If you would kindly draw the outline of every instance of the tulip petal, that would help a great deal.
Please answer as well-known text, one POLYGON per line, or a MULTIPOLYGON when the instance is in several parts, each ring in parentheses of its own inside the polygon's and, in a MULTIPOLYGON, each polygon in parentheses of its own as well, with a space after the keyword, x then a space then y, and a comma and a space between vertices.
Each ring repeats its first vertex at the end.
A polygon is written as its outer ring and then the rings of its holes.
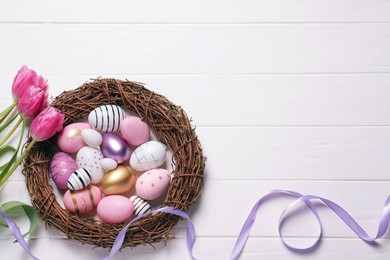
POLYGON ((49 106, 40 112, 33 120, 30 126, 30 132, 34 140, 39 141, 43 141, 48 139, 58 132, 62 130, 64 120, 64 116, 53 107, 49 106))

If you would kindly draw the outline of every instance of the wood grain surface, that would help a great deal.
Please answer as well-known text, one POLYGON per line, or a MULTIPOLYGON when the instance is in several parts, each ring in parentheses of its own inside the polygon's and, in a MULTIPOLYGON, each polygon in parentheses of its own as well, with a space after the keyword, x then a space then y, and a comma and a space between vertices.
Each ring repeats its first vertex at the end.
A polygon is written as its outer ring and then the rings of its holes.
MULTIPOLYGON (((192 208, 190 214, 195 224, 197 236, 194 253, 200 259, 227 259, 246 216, 257 199, 272 189, 288 189, 329 198, 346 208, 371 235, 375 235, 384 202, 389 194, 390 173, 390 2, 385 0, 333 0, 329 1, 307 0, 231 0, 191 1, 187 0, 105 1, 29 1, 15 0, 0 3, 0 110, 12 103, 11 88, 13 77, 22 65, 26 64, 49 79, 51 97, 78 86, 91 78, 103 76, 144 82, 148 88, 181 105, 192 119, 208 159, 205 174, 205 187, 199 203, 192 208)), ((390 246, 388 233, 375 247, 362 242, 341 220, 320 204, 319 211, 324 229, 323 239, 317 251, 303 255, 290 252, 280 241, 277 229, 279 215, 292 199, 278 198, 265 204, 261 209, 241 259, 317 259, 386 259, 390 253, 390 246)), ((101 259, 109 251, 67 240, 65 236, 41 223, 38 229, 27 239, 33 253, 42 259, 101 259)), ((122 250, 114 259, 190 259, 185 244, 185 222, 180 222, 175 231, 176 237, 164 245, 148 246, 122 250)), ((304 209, 287 222, 282 232, 292 245, 307 245, 314 240, 319 231, 313 217, 304 209)), ((0 190, 0 204, 11 200, 30 201, 20 168, 0 190)), ((29 259, 7 229, 0 228, 1 259, 29 259)), ((27 228, 27 221, 17 220, 22 230, 27 228)))

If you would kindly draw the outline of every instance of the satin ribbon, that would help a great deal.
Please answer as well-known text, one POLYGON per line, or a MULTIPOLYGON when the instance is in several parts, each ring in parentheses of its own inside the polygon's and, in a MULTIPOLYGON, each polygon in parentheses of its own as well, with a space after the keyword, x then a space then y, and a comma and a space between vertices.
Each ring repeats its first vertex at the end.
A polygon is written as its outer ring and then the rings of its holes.
POLYGON ((195 241, 195 229, 193 224, 189 216, 184 212, 178 209, 171 207, 162 207, 164 208, 157 209, 139 216, 135 218, 124 227, 117 236, 115 240, 110 253, 104 260, 110 260, 120 249, 122 245, 128 229, 133 223, 145 217, 159 212, 168 213, 174 215, 179 216, 187 220, 187 233, 186 237, 187 245, 187 249, 192 258, 195 259, 192 252, 195 241))
POLYGON ((322 225, 317 211, 311 200, 320 200, 329 208, 353 231, 354 231, 359 238, 366 242, 371 243, 380 238, 385 234, 390 222, 390 195, 387 199, 384 206, 377 233, 375 237, 369 236, 365 230, 355 221, 351 215, 340 206, 332 201, 318 196, 308 195, 303 195, 294 191, 282 190, 272 190, 260 199, 258 201, 254 206, 251 211, 242 228, 232 252, 230 259, 238 259, 238 258, 243 250, 250 231, 255 220, 257 212, 261 204, 265 201, 275 196, 282 195, 288 195, 296 198, 296 200, 289 205, 282 213, 279 220, 278 228, 279 236, 286 247, 294 252, 301 253, 306 253, 314 250, 318 245, 322 236, 322 225), (287 211, 301 203, 305 203, 306 205, 311 211, 315 217, 320 227, 320 232, 314 243, 308 247, 300 248, 289 245, 284 239, 281 230, 287 211))
MULTIPOLYGON (((374 237, 369 236, 357 222, 339 205, 325 198, 311 195, 303 195, 295 191, 281 190, 272 190, 259 199, 250 212, 238 236, 234 247, 230 257, 231 260, 235 260, 239 258, 244 248, 251 229, 255 221, 257 213, 261 205, 266 201, 279 196, 288 196, 296 198, 282 213, 279 219, 278 229, 279 235, 282 241, 287 248, 294 252, 301 253, 306 253, 314 250, 318 245, 322 236, 322 226, 319 215, 312 200, 320 200, 338 216, 342 219, 347 226, 356 233, 358 237, 367 242, 370 243, 383 236, 387 230, 390 220, 390 195, 386 200, 380 221, 377 235, 374 237), (320 228, 320 232, 314 243, 308 247, 300 248, 289 245, 285 240, 281 231, 285 219, 286 214, 291 208, 296 207, 299 203, 304 203, 310 210, 313 214, 320 228)), ((120 249, 123 243, 128 228, 135 222, 143 218, 144 217, 157 212, 163 212, 179 216, 187 220, 187 232, 186 236, 187 240, 187 248, 190 256, 194 259, 196 259, 193 254, 193 246, 195 242, 195 231, 194 226, 189 216, 183 211, 169 207, 164 207, 137 217, 124 227, 118 235, 113 245, 111 252, 104 260, 110 260, 120 249)))
POLYGON ((4 211, 0 209, 0 213, 3 217, 9 228, 18 242, 27 254, 34 260, 39 260, 39 258, 35 257, 32 253, 24 238, 19 229, 19 228, 9 215, 7 215, 4 211))
MULTIPOLYGON (((272 190, 259 199, 250 212, 238 236, 232 252, 230 258, 232 260, 238 259, 244 248, 252 227, 256 219, 257 213, 261 205, 266 201, 279 196, 288 196, 296 198, 282 213, 279 219, 278 230, 280 238, 286 247, 294 252, 301 253, 310 252, 316 248, 322 236, 322 225, 318 213, 312 200, 320 200, 340 218, 351 230, 355 232, 357 236, 366 242, 371 243, 383 236, 388 228, 390 220, 390 195, 386 200, 380 221, 377 233, 375 237, 369 236, 357 222, 339 205, 325 198, 311 195, 303 195, 295 191, 281 190, 272 190), (304 203, 308 207, 315 217, 320 228, 320 232, 317 238, 313 244, 307 247, 301 248, 295 247, 290 245, 285 241, 281 231, 285 218, 286 214, 291 208, 296 207, 299 203, 304 203)), ((183 211, 170 207, 163 207, 142 215, 135 218, 124 227, 117 236, 110 253, 104 260, 109 260, 119 251, 123 244, 128 228, 135 222, 149 215, 157 213, 166 213, 178 216, 187 220, 187 231, 186 235, 187 249, 192 259, 196 259, 193 253, 193 248, 195 241, 195 228, 189 216, 183 211)), ((34 260, 40 260, 32 254, 17 225, 5 212, 0 209, 0 213, 18 242, 30 257, 34 260)))

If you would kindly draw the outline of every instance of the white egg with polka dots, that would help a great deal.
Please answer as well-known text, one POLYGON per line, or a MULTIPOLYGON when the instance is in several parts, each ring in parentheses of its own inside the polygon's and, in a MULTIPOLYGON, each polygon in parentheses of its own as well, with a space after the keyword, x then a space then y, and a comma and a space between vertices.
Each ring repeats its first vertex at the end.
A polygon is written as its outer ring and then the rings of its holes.
POLYGON ((91 184, 95 184, 99 183, 102 178, 104 174, 104 171, 101 164, 101 159, 102 161, 103 157, 102 153, 98 149, 86 146, 80 149, 77 154, 76 159, 77 166, 80 168, 84 168, 88 170, 91 175, 91 184))
POLYGON ((144 173, 137 179, 136 184, 136 192, 138 196, 146 200, 153 200, 158 198, 163 195, 169 186, 171 178, 171 174, 168 170, 164 169, 153 169, 144 173))

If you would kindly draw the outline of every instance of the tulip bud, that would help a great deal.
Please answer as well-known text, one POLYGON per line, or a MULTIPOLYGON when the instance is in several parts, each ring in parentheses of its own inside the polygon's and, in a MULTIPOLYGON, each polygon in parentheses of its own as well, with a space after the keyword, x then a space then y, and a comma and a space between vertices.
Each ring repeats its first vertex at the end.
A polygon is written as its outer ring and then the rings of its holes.
POLYGON ((18 72, 14 79, 12 87, 12 91, 14 99, 18 100, 22 97, 23 93, 33 86, 38 87, 42 90, 46 92, 47 88, 47 83, 45 79, 41 76, 37 74, 34 70, 28 69, 27 66, 23 66, 18 72))
POLYGON ((47 99, 48 95, 46 91, 44 91, 38 87, 34 86, 28 88, 22 95, 17 106, 17 107, 21 114, 28 118, 33 117, 38 114, 41 109, 46 106, 47 102, 47 99))
POLYGON ((40 112, 37 117, 35 117, 31 124, 30 129, 31 134, 34 140, 39 141, 43 141, 48 139, 58 132, 62 130, 64 120, 64 116, 53 107, 49 106, 40 112))

